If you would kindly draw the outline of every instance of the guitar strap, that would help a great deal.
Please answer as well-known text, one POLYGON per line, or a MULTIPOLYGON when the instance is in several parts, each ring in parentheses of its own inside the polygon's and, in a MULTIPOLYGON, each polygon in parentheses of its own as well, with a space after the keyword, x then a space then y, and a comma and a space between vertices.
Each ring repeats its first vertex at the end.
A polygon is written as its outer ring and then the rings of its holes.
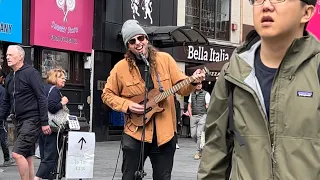
POLYGON ((158 71, 155 71, 157 78, 157 79, 159 86, 159 90, 160 92, 164 92, 162 85, 160 81, 160 79, 158 71))

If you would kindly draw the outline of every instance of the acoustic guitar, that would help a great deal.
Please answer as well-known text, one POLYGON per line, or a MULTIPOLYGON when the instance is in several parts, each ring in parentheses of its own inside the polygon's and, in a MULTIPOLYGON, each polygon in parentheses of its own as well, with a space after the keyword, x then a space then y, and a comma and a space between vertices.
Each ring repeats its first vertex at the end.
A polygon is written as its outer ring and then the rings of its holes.
MULTIPOLYGON (((158 104, 162 101, 166 99, 166 98, 180 90, 182 88, 188 85, 193 82, 196 78, 193 76, 191 76, 178 83, 169 89, 164 91, 165 92, 160 92, 159 89, 153 89, 149 91, 147 95, 146 112, 146 118, 145 123, 147 124, 150 120, 154 114, 164 111, 164 108, 160 107, 158 104)), ((127 115, 129 118, 135 126, 140 127, 138 126, 143 126, 143 120, 144 114, 139 114, 131 113, 127 115)), ((144 94, 137 96, 131 98, 130 100, 134 102, 139 104, 144 105, 144 94)), ((204 66, 205 75, 206 75, 210 74, 209 70, 205 67, 204 66)))

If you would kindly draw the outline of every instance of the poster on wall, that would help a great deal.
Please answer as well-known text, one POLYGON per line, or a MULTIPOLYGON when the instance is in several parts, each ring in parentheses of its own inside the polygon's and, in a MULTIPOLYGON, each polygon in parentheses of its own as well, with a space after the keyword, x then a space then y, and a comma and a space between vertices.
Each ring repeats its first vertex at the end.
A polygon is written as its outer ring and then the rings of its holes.
MULTIPOLYGON (((160 0, 124 0, 123 3, 123 9, 124 21, 125 21, 129 19, 134 19, 138 21, 141 25, 150 26, 158 26, 159 24, 159 18, 160 4, 160 0)), ((166 4, 169 5, 171 4, 166 4)))
POLYGON ((307 30, 313 34, 320 40, 320 25, 319 27, 320 21, 320 0, 317 0, 316 8, 314 16, 313 16, 308 25, 307 30))
POLYGON ((4 41, 18 43, 22 43, 22 0, 0 0, 0 41, 4 41))
POLYGON ((87 0, 33 0, 31 8, 31 36, 30 40, 32 45, 36 45, 41 46, 66 50, 91 53, 92 49, 93 21, 94 1, 87 0))

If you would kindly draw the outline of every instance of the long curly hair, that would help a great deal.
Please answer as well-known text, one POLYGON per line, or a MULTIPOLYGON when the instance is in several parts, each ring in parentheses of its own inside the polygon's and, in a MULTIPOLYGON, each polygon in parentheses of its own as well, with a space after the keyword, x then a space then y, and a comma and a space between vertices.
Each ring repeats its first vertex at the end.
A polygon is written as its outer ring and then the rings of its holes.
MULTIPOLYGON (((156 55, 158 51, 156 48, 149 44, 148 45, 148 49, 149 61, 151 68, 151 72, 155 72, 153 71, 156 70, 156 55)), ((129 65, 129 71, 132 72, 134 68, 135 64, 135 59, 136 59, 134 54, 129 50, 128 50, 124 56, 129 65)))

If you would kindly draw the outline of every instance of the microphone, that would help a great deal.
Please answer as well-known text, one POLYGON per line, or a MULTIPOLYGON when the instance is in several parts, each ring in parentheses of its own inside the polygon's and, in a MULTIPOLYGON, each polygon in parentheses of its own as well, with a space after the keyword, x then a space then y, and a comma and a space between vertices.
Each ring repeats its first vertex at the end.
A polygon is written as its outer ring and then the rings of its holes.
POLYGON ((149 68, 150 66, 150 65, 148 61, 143 53, 140 53, 140 56, 144 62, 149 68))

